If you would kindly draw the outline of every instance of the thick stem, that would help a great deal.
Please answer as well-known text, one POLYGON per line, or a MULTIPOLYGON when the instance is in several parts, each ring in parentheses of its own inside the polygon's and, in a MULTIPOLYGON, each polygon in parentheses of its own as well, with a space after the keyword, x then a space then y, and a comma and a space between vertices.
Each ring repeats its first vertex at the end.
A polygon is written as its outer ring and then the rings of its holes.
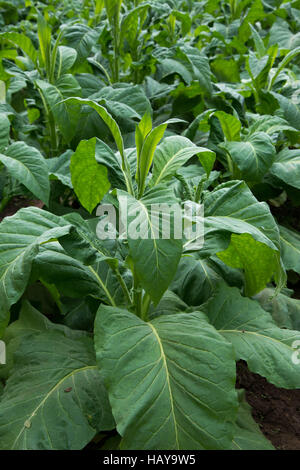
POLYGON ((143 299, 142 304, 142 308, 141 317, 144 321, 148 321, 148 313, 151 302, 151 298, 150 298, 149 294, 145 293, 143 299))

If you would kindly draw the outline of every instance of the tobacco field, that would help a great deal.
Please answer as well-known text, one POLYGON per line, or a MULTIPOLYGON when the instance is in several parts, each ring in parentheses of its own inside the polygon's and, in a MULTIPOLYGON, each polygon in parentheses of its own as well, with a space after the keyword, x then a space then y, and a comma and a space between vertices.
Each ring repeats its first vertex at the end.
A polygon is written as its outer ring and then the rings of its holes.
POLYGON ((145 0, 12 0, 0 2, 0 450, 247 450, 300 449, 300 1, 260 0, 145 0), (280 409, 270 432, 266 428, 250 397, 269 401, 256 383, 273 389, 272 413, 280 409), (294 427, 283 444, 281 419, 294 427), (178 236, 174 227, 179 216, 189 229, 178 236), (240 380, 244 373, 253 380, 252 396, 240 380), (189 237, 196 224, 191 214, 196 209, 202 230, 189 237), (163 220, 172 227, 163 237, 163 220), (112 209, 115 217, 108 219, 104 207, 112 209), (114 237, 102 236, 114 225, 114 237), (121 210, 125 200, 128 214, 121 210), (153 218, 153 207, 160 213, 153 218))

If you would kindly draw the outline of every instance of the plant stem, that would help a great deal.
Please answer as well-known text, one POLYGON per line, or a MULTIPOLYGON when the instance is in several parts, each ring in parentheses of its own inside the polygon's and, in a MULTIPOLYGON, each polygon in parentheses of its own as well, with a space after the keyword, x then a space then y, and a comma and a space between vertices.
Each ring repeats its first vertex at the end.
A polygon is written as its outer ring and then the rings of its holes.
POLYGON ((141 317, 144 321, 148 321, 148 313, 151 302, 151 298, 150 298, 149 294, 145 293, 143 299, 142 304, 142 308, 141 317))
POLYGON ((117 268, 114 270, 117 278, 120 284, 126 299, 128 304, 131 305, 132 303, 132 299, 129 292, 125 282, 118 268, 117 268))

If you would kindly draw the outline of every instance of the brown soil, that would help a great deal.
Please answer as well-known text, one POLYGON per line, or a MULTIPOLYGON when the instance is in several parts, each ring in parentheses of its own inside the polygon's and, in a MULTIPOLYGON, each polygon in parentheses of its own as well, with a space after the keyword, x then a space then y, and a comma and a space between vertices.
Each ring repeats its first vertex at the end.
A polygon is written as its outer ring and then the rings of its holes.
POLYGON ((24 197, 20 196, 16 197, 13 197, 9 202, 5 208, 0 214, 0 221, 2 221, 4 217, 6 217, 14 215, 19 209, 31 206, 33 206, 41 208, 45 205, 44 204, 43 202, 39 200, 29 200, 24 197))
POLYGON ((260 427, 262 432, 272 443, 276 449, 285 450, 300 450, 300 390, 289 390, 278 388, 268 382, 262 377, 249 371, 245 362, 239 361, 237 365, 237 388, 242 388, 246 390, 246 398, 252 409, 252 413, 253 417, 260 427))

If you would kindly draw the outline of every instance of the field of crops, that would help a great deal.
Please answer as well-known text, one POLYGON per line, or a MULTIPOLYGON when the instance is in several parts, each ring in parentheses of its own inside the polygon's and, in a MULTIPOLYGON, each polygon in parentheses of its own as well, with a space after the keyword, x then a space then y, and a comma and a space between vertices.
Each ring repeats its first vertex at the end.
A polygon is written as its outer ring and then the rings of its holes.
POLYGON ((0 0, 0 431, 0 450, 245 450, 300 449, 300 1, 260 0, 145 0, 0 0))

